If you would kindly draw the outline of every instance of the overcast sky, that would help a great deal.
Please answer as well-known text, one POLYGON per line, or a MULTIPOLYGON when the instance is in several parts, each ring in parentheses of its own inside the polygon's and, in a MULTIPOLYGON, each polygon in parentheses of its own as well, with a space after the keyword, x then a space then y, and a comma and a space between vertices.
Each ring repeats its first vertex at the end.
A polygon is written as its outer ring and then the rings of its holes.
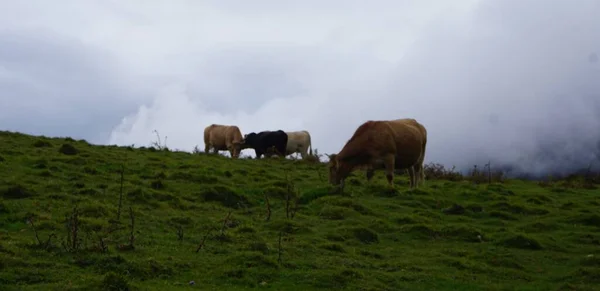
MULTIPOLYGON (((322 153, 338 152, 360 124, 370 119, 416 118, 428 128, 429 140, 426 161, 466 168, 492 160, 496 164, 512 165, 518 170, 535 173, 587 167, 600 153, 600 0, 417 0, 361 1, 339 0, 318 1, 138 0, 40 0, 18 1, 0 0, 0 129, 52 136, 71 136, 95 143, 146 146, 155 139, 154 128, 168 137, 168 147, 186 150, 203 147, 203 128, 212 123, 238 125, 243 133, 266 130, 309 130, 314 147, 322 153)), ((254 155, 250 149, 243 154, 254 155)))

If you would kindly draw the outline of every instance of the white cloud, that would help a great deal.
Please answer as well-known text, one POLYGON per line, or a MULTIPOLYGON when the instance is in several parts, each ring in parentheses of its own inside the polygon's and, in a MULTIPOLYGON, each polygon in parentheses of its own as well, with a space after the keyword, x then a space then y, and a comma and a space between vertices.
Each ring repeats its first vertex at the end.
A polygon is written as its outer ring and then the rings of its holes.
POLYGON ((0 89, 19 97, 1 101, 22 112, 41 112, 40 123, 55 123, 53 128, 35 128, 13 115, 1 119, 12 128, 29 131, 70 133, 91 138, 89 126, 94 123, 95 139, 107 143, 147 145, 154 139, 154 129, 167 136, 169 147, 191 150, 196 145, 203 149, 202 130, 210 123, 237 124, 244 133, 272 129, 294 130, 307 129, 313 136, 313 144, 321 152, 337 152, 360 124, 369 119, 416 118, 427 126, 429 133, 428 160, 466 168, 492 160, 494 164, 516 165, 528 172, 569 170, 586 165, 600 149, 599 63, 589 56, 598 53, 600 26, 598 1, 476 0, 453 1, 433 0, 407 1, 317 1, 285 2, 269 0, 248 2, 232 1, 45 1, 5 2, 0 10, 0 27, 11 32, 11 40, 0 29, 0 42, 12 49, 23 48, 18 43, 34 34, 49 36, 44 40, 35 37, 27 46, 38 55, 52 45, 60 48, 45 57, 69 56, 76 52, 82 57, 70 58, 71 67, 65 69, 57 62, 49 62, 40 58, 30 61, 28 67, 44 68, 50 75, 38 75, 39 69, 26 70, 11 60, 10 49, 0 49, 0 89), (88 130, 74 127, 68 131, 66 126, 86 118, 88 130), (50 77, 70 72, 66 81, 50 77), (53 92, 51 102, 45 91, 53 92), (26 89, 32 84, 42 89, 26 89))

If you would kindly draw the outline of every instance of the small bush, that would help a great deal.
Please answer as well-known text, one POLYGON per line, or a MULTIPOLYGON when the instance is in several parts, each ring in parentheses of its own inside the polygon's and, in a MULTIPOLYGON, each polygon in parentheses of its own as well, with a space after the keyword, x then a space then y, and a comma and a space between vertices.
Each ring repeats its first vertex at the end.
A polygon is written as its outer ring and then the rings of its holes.
POLYGON ((423 169, 426 179, 436 179, 440 180, 459 181, 463 180, 464 178, 460 172, 455 171, 455 166, 448 170, 442 164, 436 163, 431 163, 423 166, 423 169))
POLYGON ((536 240, 532 238, 519 234, 520 235, 515 235, 500 241, 500 244, 507 247, 512 248, 526 249, 533 250, 539 250, 543 249, 542 245, 536 240))
POLYGON ((165 184, 160 180, 153 180, 155 181, 151 181, 150 185, 152 189, 159 190, 161 190, 165 188, 165 184))
POLYGON ((47 147, 52 147, 52 144, 50 142, 43 140, 38 140, 33 143, 33 146, 38 148, 47 147))
POLYGON ((375 243, 379 242, 379 239, 378 234, 373 231, 369 229, 363 228, 356 228, 352 230, 353 233, 355 238, 359 240, 361 242, 366 244, 375 243))
POLYGON ((69 144, 62 144, 58 151, 63 154, 68 155, 75 155, 79 153, 79 149, 78 151, 73 145, 69 144))
POLYGON ((129 291, 130 287, 126 279, 120 275, 117 274, 113 272, 108 272, 105 276, 102 282, 102 290, 111 291, 129 291))
POLYGON ((233 208, 240 208, 240 204, 250 205, 251 204, 246 197, 240 194, 236 193, 233 189, 223 186, 217 186, 208 188, 201 192, 201 196, 204 201, 211 202, 218 202, 226 207, 233 208))
POLYGON ((330 244, 325 244, 320 246, 320 248, 331 251, 335 252, 344 253, 346 252, 342 245, 341 245, 337 243, 328 243, 330 244))
POLYGON ((0 189, 0 196, 1 196, 6 199, 22 199, 31 197, 35 194, 29 190, 21 185, 8 185, 10 186, 5 186, 1 188, 0 189))

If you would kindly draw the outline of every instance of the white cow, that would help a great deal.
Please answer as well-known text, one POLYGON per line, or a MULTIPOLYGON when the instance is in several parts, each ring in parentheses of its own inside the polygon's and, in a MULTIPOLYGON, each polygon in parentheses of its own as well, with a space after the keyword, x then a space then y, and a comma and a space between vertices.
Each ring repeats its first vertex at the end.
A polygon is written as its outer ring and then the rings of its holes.
MULTIPOLYGON (((301 130, 303 131, 285 132, 288 136, 288 140, 286 148, 286 156, 292 154, 296 153, 300 153, 303 159, 307 156, 313 154, 312 151, 311 138, 309 132, 305 130, 301 130)), ((273 154, 269 151, 268 155, 269 157, 273 154)))

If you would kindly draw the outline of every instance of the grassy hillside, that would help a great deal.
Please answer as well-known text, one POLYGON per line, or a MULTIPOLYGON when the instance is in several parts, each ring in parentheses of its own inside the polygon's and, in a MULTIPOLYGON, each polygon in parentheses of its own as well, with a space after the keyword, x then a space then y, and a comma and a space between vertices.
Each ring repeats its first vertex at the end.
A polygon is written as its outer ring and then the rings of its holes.
POLYGON ((347 195, 329 194, 326 165, 288 160, 233 160, 219 156, 108 146, 92 146, 81 140, 36 137, 0 131, 0 290, 114 290, 128 286, 129 290, 243 290, 251 288, 283 290, 600 290, 600 241, 599 190, 580 187, 574 182, 539 183, 514 180, 490 184, 465 181, 428 180, 423 188, 407 191, 407 177, 400 177, 402 183, 396 192, 386 190, 384 175, 379 171, 372 184, 368 185, 361 170, 347 184, 347 195), (119 193, 123 204, 119 218, 119 193), (125 168, 121 187, 121 164, 125 168))

